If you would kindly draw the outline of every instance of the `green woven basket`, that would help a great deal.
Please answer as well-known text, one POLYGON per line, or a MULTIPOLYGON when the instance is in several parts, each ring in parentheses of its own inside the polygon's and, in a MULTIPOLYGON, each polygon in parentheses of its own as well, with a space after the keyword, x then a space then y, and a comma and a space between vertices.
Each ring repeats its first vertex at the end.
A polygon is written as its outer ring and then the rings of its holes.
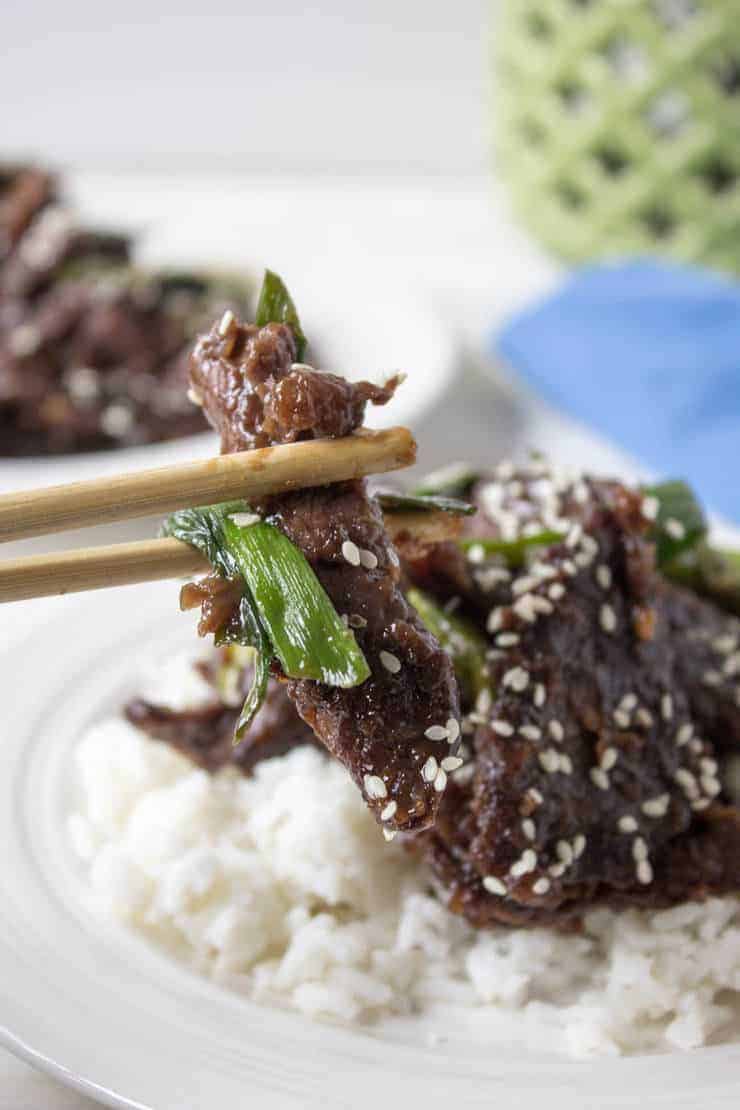
POLYGON ((510 185, 515 207, 530 230, 555 252, 571 260, 656 251, 732 270, 740 270, 740 0, 504 0, 499 5, 495 39, 497 139, 500 172, 510 185))

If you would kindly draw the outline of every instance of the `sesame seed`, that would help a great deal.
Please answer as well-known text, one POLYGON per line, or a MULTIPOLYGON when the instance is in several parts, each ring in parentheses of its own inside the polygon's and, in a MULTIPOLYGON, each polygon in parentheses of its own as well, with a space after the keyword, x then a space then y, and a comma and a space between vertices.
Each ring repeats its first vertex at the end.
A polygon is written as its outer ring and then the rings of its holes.
POLYGON ((483 715, 491 711, 492 705, 492 694, 490 688, 484 687, 479 693, 476 699, 476 710, 483 715))
POLYGON ((641 860, 637 863, 636 874, 639 882, 644 885, 649 884, 653 878, 653 870, 649 861, 647 859, 641 860))
POLYGON ((497 634, 496 641, 497 646, 504 647, 512 646, 518 643, 520 639, 519 634, 508 632, 497 634))
POLYGON ((534 787, 530 787, 526 792, 526 797, 530 798, 533 803, 538 806, 542 804, 544 800, 544 797, 538 789, 534 787))
POLYGON ((668 693, 664 693, 661 698, 660 706, 662 718, 666 721, 670 721, 673 717, 673 697, 668 693))
POLYGON ((457 756, 448 756, 441 760, 441 768, 446 772, 452 772, 460 768, 463 764, 463 759, 457 756))
POLYGON ((513 611, 522 620, 528 623, 534 623, 537 618, 537 611, 534 602, 534 596, 531 594, 525 594, 516 601, 512 607, 513 611))
POLYGON ((564 595, 566 591, 562 583, 556 582, 549 586, 547 593, 549 597, 554 601, 560 600, 564 595))
POLYGON ((502 737, 511 737, 514 733, 514 728, 510 723, 504 720, 495 720, 491 722, 491 729, 502 737))
POLYGON ((532 593, 530 607, 536 613, 542 613, 548 615, 554 612, 554 607, 552 603, 545 598, 532 593))
POLYGON ((636 708, 638 701, 637 696, 631 692, 624 695, 620 700, 620 707, 624 710, 630 712, 636 708))
POLYGON ((397 811, 397 801, 391 800, 380 813, 380 817, 383 822, 392 819, 397 811))
POLYGON ((566 754, 561 754, 559 760, 561 772, 567 775, 571 774, 573 770, 573 765, 570 756, 566 754))
POLYGON ((487 631, 492 634, 499 630, 501 626, 502 616, 502 612, 501 608, 493 608, 489 613, 486 624, 487 631))
POLYGON ((521 877, 533 871, 537 865, 537 857, 535 852, 531 849, 526 849, 521 856, 510 868, 509 872, 512 877, 517 878, 521 877))
POLYGON ((476 543, 469 548, 467 554, 467 558, 470 563, 479 564, 483 562, 485 558, 485 550, 481 543, 476 543))
POLYGON ((599 620, 602 630, 608 634, 612 633, 616 630, 617 622, 616 615, 613 609, 610 605, 605 603, 601 607, 599 616, 599 620))
POLYGON ((618 728, 625 729, 629 728, 631 721, 629 713, 619 708, 613 712, 613 719, 618 728))
POLYGON ((600 789, 605 791, 608 790, 610 785, 608 777, 605 771, 599 767, 595 767, 590 769, 590 777, 592 782, 600 789))
POLYGON ((529 840, 534 841, 536 834, 536 827, 534 821, 530 818, 525 818, 521 823, 522 830, 525 837, 529 840))
POLYGON ((572 560, 567 559, 562 562, 562 568, 564 572, 571 577, 574 577, 577 573, 577 568, 575 564, 572 560))
POLYGON ((600 759, 600 767, 605 771, 611 770, 616 764, 618 757, 617 749, 613 747, 608 747, 603 752, 600 759))
POLYGON ((532 889, 534 894, 539 895, 543 895, 547 893, 550 888, 550 881, 546 876, 542 876, 534 883, 532 889))
POLYGON ((626 834, 636 832, 639 826, 637 820, 631 815, 624 815, 618 819, 617 823, 619 831, 626 834))
POLYGON ((698 795, 698 789, 695 777, 689 770, 684 767, 679 767, 674 774, 674 779, 681 787, 686 795, 690 800, 698 795))
POLYGON ((455 742, 459 737, 460 733, 460 725, 456 718, 450 717, 445 724, 448 742, 451 744, 455 742))
POLYGON ((395 838, 397 834, 397 830, 383 828, 382 831, 384 838, 387 842, 392 842, 395 838))
POLYGON ((515 596, 519 596, 528 592, 537 587, 540 580, 534 576, 529 575, 518 578, 513 581, 511 586, 512 592, 515 596))
POLYGON ((699 765, 703 773, 711 775, 716 775, 718 769, 718 765, 717 761, 708 757, 700 759, 699 765))
POLYGON ((709 775, 703 775, 700 780, 702 790, 707 795, 711 797, 715 797, 721 792, 721 785, 719 781, 716 777, 709 775))
POLYGON ((636 718, 638 723, 647 728, 652 727, 653 723, 653 718, 651 713, 644 707, 639 707, 636 712, 636 718))
POLYGON ((401 669, 401 664, 398 658, 393 654, 382 649, 379 654, 380 661, 385 669, 392 674, 397 674, 401 669))
POLYGON ((559 860, 569 866, 573 861, 573 853, 572 848, 569 842, 565 840, 559 840, 556 845, 556 853, 559 860))
POLYGON ((566 546, 570 548, 575 548, 579 543, 583 535, 583 528, 579 523, 575 523, 569 531, 564 541, 566 546))
POLYGON ((722 670, 723 674, 732 677, 740 671, 740 652, 734 652, 734 653, 726 657, 723 663, 722 670))
POLYGON ((441 741, 446 740, 448 735, 447 730, 444 726, 434 725, 426 729, 424 734, 427 739, 434 741, 441 741))
POLYGON ((715 670, 706 670, 702 676, 702 683, 707 686, 712 687, 718 687, 722 682, 722 677, 720 673, 715 670))
POLYGON ((348 622, 349 626, 355 629, 364 629, 367 625, 367 620, 359 614, 350 614, 348 617, 348 622))
POLYGON ((607 564, 599 564, 596 568, 595 575, 597 583, 603 590, 609 590, 612 583, 612 575, 611 570, 607 564))
POLYGON ((535 707, 540 708, 545 704, 546 698, 546 691, 545 686, 541 683, 537 683, 534 691, 533 700, 535 707))
POLYGON ((656 519, 660 508, 659 500, 653 496, 647 496, 642 499, 641 508, 642 515, 648 520, 653 521, 656 519))
POLYGON ((692 810, 699 811, 706 809, 711 803, 711 800, 708 798, 696 798, 690 802, 692 810))
POLYGON ((387 797, 387 789, 385 783, 379 776, 375 775, 366 774, 363 780, 366 794, 371 799, 381 799, 387 797))
POLYGON ((240 527, 245 527, 250 526, 261 521, 261 517, 257 514, 248 512, 238 512, 230 514, 229 518, 233 523, 240 527))
POLYGON ((436 792, 440 793, 444 791, 447 783, 447 775, 444 769, 440 767, 434 779, 433 785, 436 792))
POLYGON ((504 675, 502 679, 502 685, 510 687, 517 692, 523 692, 527 687, 529 683, 529 673, 520 666, 509 669, 504 675))
POLYGON ((562 742, 565 734, 562 724, 558 720, 552 719, 548 725, 548 731, 553 740, 557 742, 562 742))
POLYGON ((437 760, 434 756, 429 756, 422 768, 422 778, 428 783, 433 782, 437 774, 439 767, 437 760))
POLYGON ((735 651, 738 645, 738 638, 732 635, 721 635, 711 642, 713 649, 719 654, 727 655, 735 651))
POLYGON ((366 569, 375 569, 378 565, 378 558, 374 553, 366 549, 360 549, 359 552, 360 564, 366 569))
POLYGON ((660 818, 666 815, 670 802, 670 798, 669 794, 663 794, 643 801, 641 807, 642 812, 647 816, 653 818, 660 818))
POLYGON ((232 327, 235 322, 234 312, 228 309, 222 315, 218 328, 218 333, 221 337, 225 337, 232 327))
POLYGON ((690 751, 695 754, 700 754, 704 750, 704 746, 702 741, 698 738, 694 738, 689 742, 688 746, 690 751))
POLYGON ((548 748, 538 754, 538 760, 542 768, 548 773, 556 773, 560 768, 560 760, 559 753, 552 748, 548 748))
POLYGON ((634 860, 639 862, 639 861, 647 859, 648 851, 646 842, 643 838, 638 836, 635 839, 632 844, 632 855, 634 860))
POLYGON ((356 544, 350 540, 346 540, 342 543, 341 552, 343 557, 352 566, 359 566, 361 561, 360 556, 360 551, 356 544))
POLYGON ((580 858, 584 851, 587 843, 586 838, 583 834, 577 834, 573 841, 572 848, 573 846, 573 855, 575 859, 580 858))
POLYGON ((498 877, 488 875, 483 878, 482 883, 485 889, 490 893, 501 896, 505 896, 507 893, 507 887, 498 877))
POLYGON ((664 530, 670 537, 676 540, 683 540, 686 535, 686 530, 684 524, 675 518, 671 517, 672 518, 667 518, 664 524, 664 530))
POLYGON ((519 734, 529 740, 536 741, 541 738, 541 731, 537 726, 531 725, 524 725, 519 728, 519 734))

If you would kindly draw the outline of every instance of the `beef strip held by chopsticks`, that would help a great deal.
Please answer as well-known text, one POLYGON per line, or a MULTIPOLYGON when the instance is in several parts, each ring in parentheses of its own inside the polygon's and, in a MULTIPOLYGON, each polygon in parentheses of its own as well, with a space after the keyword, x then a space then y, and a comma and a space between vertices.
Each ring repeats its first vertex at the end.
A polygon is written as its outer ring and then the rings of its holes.
MULTIPOLYGON (((252 507, 285 534, 303 552, 338 613, 346 615, 372 673, 364 683, 349 690, 303 679, 286 681, 287 691, 299 714, 333 755, 345 764, 387 835, 432 825, 447 781, 447 772, 460 764, 454 752, 459 733, 459 700, 451 660, 421 622, 400 589, 399 560, 384 528, 381 510, 362 480, 272 497, 252 507)), ((297 362, 296 336, 288 324, 242 325, 228 312, 217 326, 199 340, 191 357, 191 391, 220 435, 225 452, 322 437, 345 437, 361 425, 366 403, 384 404, 392 397, 398 378, 381 387, 364 382, 352 383, 297 362)))
POLYGON ((664 580, 655 570, 655 547, 648 537, 650 501, 617 483, 592 481, 557 483, 545 467, 538 465, 484 484, 475 493, 483 514, 471 523, 477 535, 516 537, 552 528, 566 532, 565 541, 538 550, 530 566, 510 571, 478 549, 465 567, 454 548, 440 549, 410 571, 440 598, 456 596, 489 632, 491 696, 481 697, 476 712, 464 724, 474 747, 470 767, 449 785, 435 827, 420 844, 449 906, 480 927, 497 923, 573 925, 592 904, 659 906, 740 889, 740 812, 725 799, 715 749, 740 742, 740 622, 664 580))

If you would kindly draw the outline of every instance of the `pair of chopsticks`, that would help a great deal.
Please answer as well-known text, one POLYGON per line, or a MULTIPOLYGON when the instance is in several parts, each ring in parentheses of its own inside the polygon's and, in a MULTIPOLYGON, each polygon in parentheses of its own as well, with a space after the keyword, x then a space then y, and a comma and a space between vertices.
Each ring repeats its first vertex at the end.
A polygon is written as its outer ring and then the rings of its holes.
MULTIPOLYGON (((382 431, 361 430, 343 439, 310 441, 242 452, 177 466, 0 496, 0 543, 145 516, 168 513, 185 507, 212 504, 237 498, 252 499, 386 472, 412 465, 416 456, 416 444, 408 429, 397 427, 382 431)), ((0 603, 197 574, 210 569, 203 557, 188 545, 169 537, 11 559, 0 562, 0 603)), ((393 521, 395 531, 414 529, 413 514, 404 514, 393 521)), ((421 525, 428 532, 435 527, 430 514, 417 514, 426 518, 421 525)))

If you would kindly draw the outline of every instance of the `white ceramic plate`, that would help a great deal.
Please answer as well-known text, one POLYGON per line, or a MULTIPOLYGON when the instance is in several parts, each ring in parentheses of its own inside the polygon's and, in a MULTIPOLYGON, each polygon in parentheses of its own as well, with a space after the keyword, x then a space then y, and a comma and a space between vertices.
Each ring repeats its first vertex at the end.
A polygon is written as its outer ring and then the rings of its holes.
POLYGON ((429 1040, 431 1025, 405 1018, 364 1033, 313 1023, 296 1015, 254 1005, 206 982, 96 913, 63 833, 74 787, 68 752, 87 723, 117 707, 128 693, 140 652, 169 651, 192 635, 191 623, 176 612, 176 584, 139 587, 3 609, 4 646, 0 659, 0 696, 4 705, 0 758, 0 1042, 55 1077, 112 1105, 157 1110, 208 1110, 225 1107, 370 1109, 380 1105, 444 1107, 516 1106, 522 1110, 632 1110, 670 1106, 672 1110, 726 1110, 739 1104, 740 1044, 707 1048, 693 1053, 581 1062, 527 1052, 519 1045, 486 1047, 470 1035, 462 1014, 441 1015, 443 1039, 429 1040))

